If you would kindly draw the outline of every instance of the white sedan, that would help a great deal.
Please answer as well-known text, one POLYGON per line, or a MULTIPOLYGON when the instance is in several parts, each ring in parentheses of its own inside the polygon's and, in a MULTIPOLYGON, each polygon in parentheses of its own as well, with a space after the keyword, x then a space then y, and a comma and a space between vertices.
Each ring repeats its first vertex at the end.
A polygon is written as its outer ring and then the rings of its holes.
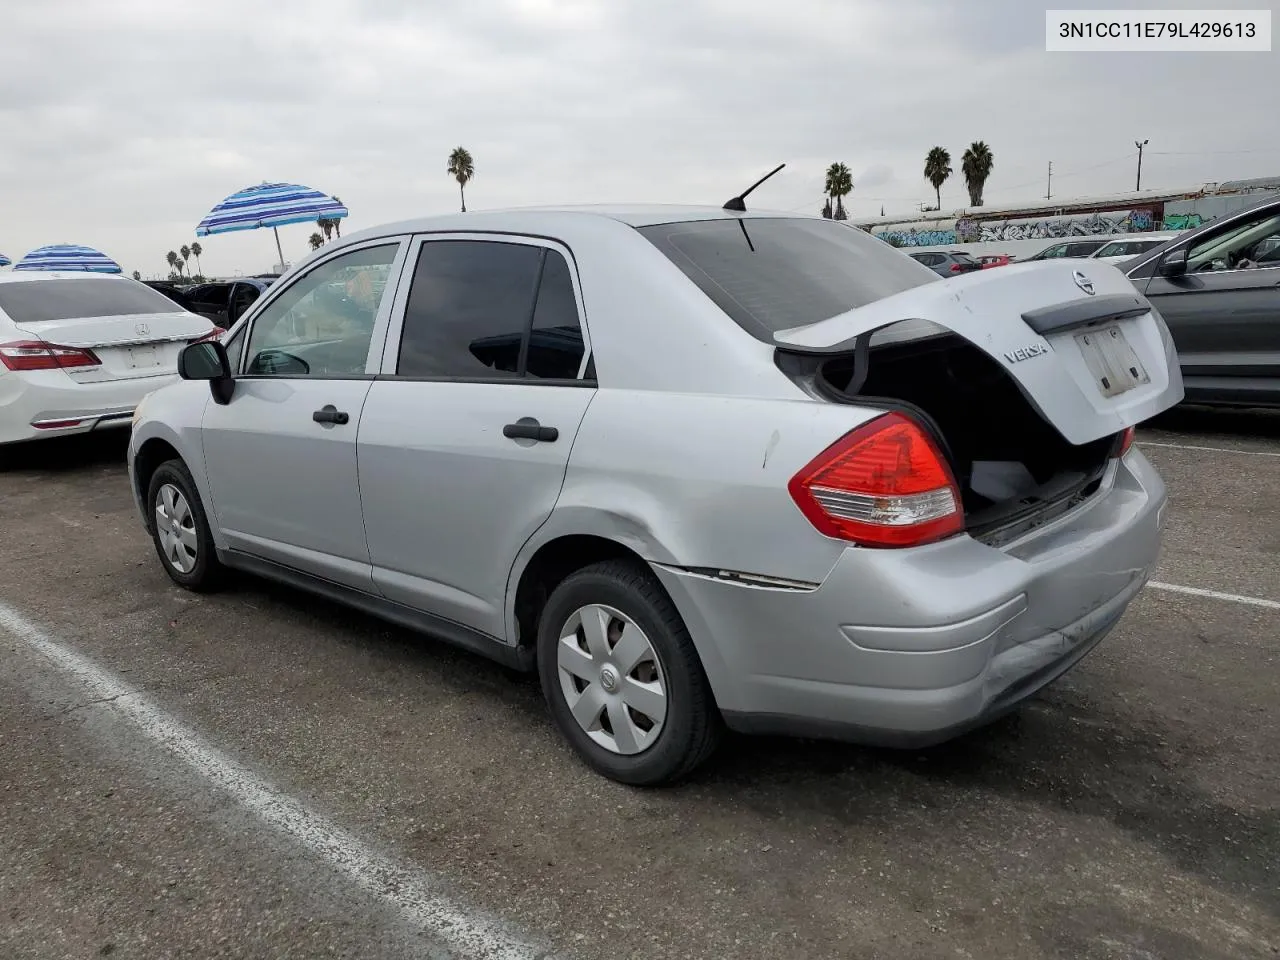
POLYGON ((32 272, 0 274, 0 444, 130 424, 133 410, 144 395, 177 379, 177 354, 187 344, 222 332, 207 319, 184 310, 163 295, 130 278, 75 272, 32 272))

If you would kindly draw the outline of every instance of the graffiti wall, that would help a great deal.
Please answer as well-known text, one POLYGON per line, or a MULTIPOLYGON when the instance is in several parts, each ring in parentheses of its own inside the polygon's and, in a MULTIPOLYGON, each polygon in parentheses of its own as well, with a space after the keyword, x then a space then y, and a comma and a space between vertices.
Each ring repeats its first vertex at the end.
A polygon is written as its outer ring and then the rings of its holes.
POLYGON ((1163 223, 1162 230, 1187 230, 1200 226, 1203 222, 1202 215, 1195 213, 1187 214, 1166 214, 1163 223))
POLYGON ((912 228, 903 230, 891 228, 887 230, 875 232, 874 235, 895 247, 917 247, 953 244, 957 242, 957 234, 955 230, 919 230, 912 228))
POLYGON ((1151 231, 1155 225, 1153 213, 1150 209, 1105 211, 1071 216, 1021 218, 1000 221, 992 220, 978 221, 971 218, 963 218, 957 221, 955 235, 961 243, 1071 238, 1079 236, 1096 236, 1151 231))

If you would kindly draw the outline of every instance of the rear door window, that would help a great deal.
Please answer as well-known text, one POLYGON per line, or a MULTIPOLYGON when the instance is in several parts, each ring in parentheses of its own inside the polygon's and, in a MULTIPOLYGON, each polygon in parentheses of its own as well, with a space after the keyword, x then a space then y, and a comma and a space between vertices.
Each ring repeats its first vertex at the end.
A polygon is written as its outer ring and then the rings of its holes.
POLYGON ((893 247, 861 230, 835 221, 797 218, 738 217, 700 221, 667 223, 637 229, 728 315, 752 336, 770 343, 775 331, 813 324, 883 298, 933 281, 893 247))
POLYGON ((569 265, 560 251, 538 245, 484 240, 441 240, 423 242, 407 300, 396 375, 415 378, 485 380, 529 377, 543 379, 577 379, 585 351, 585 342, 569 265))
POLYGON ((178 303, 141 283, 123 278, 90 278, 80 279, 44 279, 0 284, 0 309, 16 323, 22 324, 61 320, 180 312, 182 308, 178 303))

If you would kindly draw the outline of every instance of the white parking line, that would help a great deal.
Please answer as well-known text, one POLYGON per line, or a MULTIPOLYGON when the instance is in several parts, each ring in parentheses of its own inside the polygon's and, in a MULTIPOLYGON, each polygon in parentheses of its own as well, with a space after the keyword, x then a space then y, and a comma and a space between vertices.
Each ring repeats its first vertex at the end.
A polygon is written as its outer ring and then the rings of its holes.
POLYGON ((1246 455, 1267 457, 1280 458, 1280 452, 1251 450, 1175 443, 1138 440, 1138 446, 1142 447, 1146 446, 1190 450, 1195 451, 1246 455))
POLYGON ((1238 603, 1248 605, 1280 610, 1280 601, 1259 598, 1187 586, 1177 585, 1154 581, 1148 581, 1147 587, 1158 590, 1238 603))
POLYGON ((197 774, 231 796, 239 804, 267 824, 288 835, 360 888, 397 907, 409 922, 439 939, 462 957, 491 960, 531 960, 549 955, 509 933, 499 921, 478 914, 434 890, 439 883, 419 869, 399 864, 279 791, 205 742, 196 734, 107 670, 49 636, 15 610, 0 603, 0 627, 81 683, 96 701, 111 701, 109 707, 133 722, 146 737, 178 757, 197 774))

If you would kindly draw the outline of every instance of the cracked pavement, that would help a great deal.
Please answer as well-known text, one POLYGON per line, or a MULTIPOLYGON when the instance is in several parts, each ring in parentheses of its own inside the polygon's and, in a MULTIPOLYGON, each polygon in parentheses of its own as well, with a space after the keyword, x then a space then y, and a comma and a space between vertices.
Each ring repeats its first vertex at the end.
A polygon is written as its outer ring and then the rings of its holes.
MULTIPOLYGON (((7 454, 0 470, 0 598, 62 643, 103 666, 232 759, 391 858, 444 879, 451 894, 553 944, 559 955, 591 958, 1007 958, 1272 960, 1280 954, 1280 612, 1205 598, 1145 591, 1110 638, 1063 680, 1011 718, 931 751, 902 753, 811 742, 733 738, 706 771, 678 789, 639 792, 602 780, 578 764, 551 729, 536 684, 471 655, 287 589, 239 577, 228 591, 203 598, 175 589, 163 575, 135 514, 123 470, 123 436, 7 454)), ((441 955, 439 944, 140 735, 113 698, 95 698, 8 633, 0 639, 0 956, 34 960, 74 957, 408 957, 441 955)), ((1280 601, 1280 459, 1147 446, 1174 494, 1167 543, 1157 580, 1280 601)), ((1140 441, 1280 452, 1280 416, 1180 411, 1142 431, 1140 441)))

